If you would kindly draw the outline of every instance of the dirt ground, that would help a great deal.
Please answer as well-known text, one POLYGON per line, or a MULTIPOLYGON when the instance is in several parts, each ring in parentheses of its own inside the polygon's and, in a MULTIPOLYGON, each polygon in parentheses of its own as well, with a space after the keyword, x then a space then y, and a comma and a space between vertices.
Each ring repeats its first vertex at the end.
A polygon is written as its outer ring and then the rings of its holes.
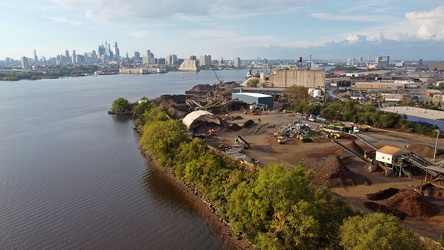
MULTIPOLYGON (((223 117, 230 123, 235 123, 241 127, 248 119, 253 121, 257 124, 250 128, 243 128, 238 131, 226 131, 222 128, 215 127, 216 135, 207 139, 210 145, 217 147, 221 144, 228 145, 235 145, 234 138, 240 135, 248 141, 250 145, 249 149, 244 150, 244 154, 258 160, 260 165, 266 165, 270 163, 281 163, 291 167, 297 166, 302 160, 307 170, 324 171, 335 157, 339 161, 336 167, 345 165, 347 169, 340 171, 347 172, 349 179, 348 185, 340 183, 330 189, 333 193, 348 200, 352 206, 366 212, 372 211, 363 205, 369 201, 366 195, 390 188, 405 189, 415 189, 424 183, 424 176, 418 176, 411 179, 404 177, 385 177, 383 172, 369 172, 363 167, 368 164, 351 155, 342 149, 325 136, 319 136, 312 141, 305 143, 295 138, 290 139, 283 144, 278 144, 273 134, 276 129, 283 125, 295 120, 299 120, 304 123, 309 123, 297 115, 279 112, 267 111, 259 115, 244 114, 240 112, 233 112, 223 117)), ((444 200, 430 197, 427 199, 440 207, 440 212, 432 217, 419 219, 407 216, 403 221, 404 226, 422 236, 435 240, 439 238, 440 234, 444 234, 444 200)), ((362 132, 366 139, 371 139, 373 134, 381 136, 376 138, 374 144, 379 147, 386 145, 398 147, 407 143, 411 145, 416 143, 435 144, 435 139, 405 134, 372 129, 368 132, 362 132)), ((353 139, 341 139, 337 140, 344 145, 352 145, 353 139)), ((367 147, 361 141, 355 140, 356 144, 363 148, 367 147)), ((200 130, 194 133, 205 133, 204 129, 200 130)), ((386 204, 385 200, 376 202, 380 204, 386 204)), ((315 127, 321 124, 311 123, 315 127)), ((443 145, 441 140, 439 145, 443 145)))

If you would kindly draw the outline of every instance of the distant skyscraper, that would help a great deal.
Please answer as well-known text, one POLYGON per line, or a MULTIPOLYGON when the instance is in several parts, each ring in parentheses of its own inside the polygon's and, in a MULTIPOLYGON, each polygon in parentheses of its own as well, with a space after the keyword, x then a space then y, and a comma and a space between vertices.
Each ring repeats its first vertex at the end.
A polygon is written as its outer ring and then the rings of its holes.
POLYGON ((134 60, 139 61, 140 59, 140 53, 136 51, 134 53, 134 60))
POLYGON ((173 54, 172 57, 172 63, 170 64, 175 65, 177 62, 177 55, 173 54))
POLYGON ((34 50, 34 64, 37 64, 38 62, 38 58, 36 52, 36 50, 34 50))
POLYGON ((200 58, 200 66, 210 66, 211 64, 211 55, 207 55, 201 54, 199 60, 200 58))
POLYGON ((152 51, 148 50, 146 52, 147 60, 148 64, 152 64, 156 63, 154 61, 154 54, 150 52, 152 51))
POLYGON ((198 58, 194 55, 191 55, 190 58, 190 60, 196 60, 198 58))
POLYGON ((69 53, 69 52, 67 49, 65 52, 66 62, 64 62, 69 64, 72 63, 69 53))
POLYGON ((234 66, 235 68, 239 68, 241 65, 241 61, 239 57, 235 57, 234 62, 234 66))
POLYGON ((73 64, 77 64, 77 59, 76 56, 77 58, 76 52, 77 51, 73 50, 72 55, 72 62, 73 64))
POLYGON ((120 58, 120 50, 119 50, 117 42, 115 42, 113 46, 113 50, 114 58, 115 60, 119 60, 120 58))
POLYGON ((172 56, 170 53, 166 58, 166 64, 168 65, 172 65, 172 56))
POLYGON ((27 69, 29 68, 28 59, 27 57, 23 56, 21 60, 21 65, 22 69, 27 69))

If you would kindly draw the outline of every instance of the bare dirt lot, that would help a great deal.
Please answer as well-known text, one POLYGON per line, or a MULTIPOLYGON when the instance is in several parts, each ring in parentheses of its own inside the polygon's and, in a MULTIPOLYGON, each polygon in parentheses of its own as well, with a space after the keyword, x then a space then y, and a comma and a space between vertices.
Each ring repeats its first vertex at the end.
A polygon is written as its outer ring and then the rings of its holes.
MULTIPOLYGON (((391 188, 414 190, 423 184, 424 176, 415 176, 410 179, 406 177, 385 177, 383 171, 369 172, 364 167, 369 164, 351 155, 334 143, 326 135, 313 136, 313 141, 305 143, 295 138, 291 138, 283 144, 277 143, 273 133, 283 125, 299 119, 303 123, 310 123, 293 114, 266 111, 259 115, 252 115, 239 112, 233 112, 223 117, 228 122, 233 124, 239 131, 231 131, 215 127, 215 135, 207 139, 210 145, 217 147, 221 144, 228 145, 235 144, 234 138, 240 135, 250 144, 250 148, 243 150, 244 154, 259 161, 262 166, 271 163, 281 163, 293 168, 303 161, 307 170, 314 170, 314 182, 320 185, 327 183, 330 187, 332 192, 348 200, 352 206, 366 212, 372 212, 364 204, 369 201, 367 195, 391 188), (249 128, 240 128, 250 119, 257 125, 249 128)), ((424 197, 431 205, 439 207, 439 212, 429 217, 417 217, 407 215, 403 221, 406 228, 433 240, 437 240, 441 234, 444 234, 444 199, 429 197, 427 192, 424 197)), ((434 145, 435 139, 405 134, 372 129, 368 132, 362 132, 363 137, 378 147, 386 145, 398 147, 403 147, 419 143, 429 145, 434 145)), ((341 137, 336 140, 349 147, 354 147, 358 146, 364 149, 367 147, 360 141, 341 137)), ((388 205, 388 200, 373 201, 381 205, 388 205)), ((311 123, 311 126, 316 127, 321 124, 311 123)), ((443 145, 443 141, 439 141, 439 145, 443 145)), ((204 129, 199 133, 205 133, 204 129)))

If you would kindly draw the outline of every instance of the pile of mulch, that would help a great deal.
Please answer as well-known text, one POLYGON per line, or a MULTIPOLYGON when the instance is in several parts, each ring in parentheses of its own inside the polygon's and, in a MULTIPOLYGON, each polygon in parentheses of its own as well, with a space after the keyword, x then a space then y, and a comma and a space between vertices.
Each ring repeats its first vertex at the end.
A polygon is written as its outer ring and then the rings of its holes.
POLYGON ((391 209, 403 212, 407 215, 413 217, 413 218, 424 219, 431 217, 439 213, 440 209, 439 206, 430 202, 422 196, 413 190, 409 189, 402 189, 398 193, 387 200, 387 206, 391 209))
POLYGON ((349 148, 355 151, 361 155, 364 155, 364 150, 357 144, 356 144, 355 140, 353 140, 346 146, 349 148))
POLYGON ((206 92, 215 91, 216 89, 215 85, 205 84, 198 84, 194 86, 189 90, 186 92, 206 92))
POLYGON ((381 212, 383 213, 390 214, 397 217, 403 221, 406 215, 404 212, 392 209, 390 207, 374 202, 364 202, 364 206, 369 209, 376 212, 381 212))
POLYGON ((395 195, 399 192, 399 189, 395 188, 387 188, 389 189, 382 190, 376 193, 368 194, 366 195, 367 199, 372 200, 384 200, 389 198, 395 195))
POLYGON ((340 157, 334 155, 330 155, 323 161, 318 163, 320 164, 313 168, 314 173, 315 172, 313 181, 317 184, 322 185, 326 185, 329 187, 344 187, 358 185, 369 185, 369 181, 364 177, 354 173, 350 171, 340 157))
POLYGON ((407 148, 409 151, 414 153, 423 157, 432 158, 433 158, 434 154, 434 148, 431 147, 427 145, 421 144, 413 144, 407 147, 407 148))
POLYGON ((233 120, 241 120, 244 118, 241 116, 234 116, 230 119, 233 120))
POLYGON ((154 103, 158 105, 162 103, 163 102, 167 102, 173 104, 173 103, 176 104, 185 103, 186 101, 186 95, 161 95, 161 96, 153 100, 154 103))
POLYGON ((242 127, 237 124, 233 123, 229 123, 226 125, 227 131, 238 131, 242 129, 242 127))
POLYGON ((245 128, 249 128, 255 125, 255 122, 252 120, 248 120, 244 123, 243 127, 245 128))

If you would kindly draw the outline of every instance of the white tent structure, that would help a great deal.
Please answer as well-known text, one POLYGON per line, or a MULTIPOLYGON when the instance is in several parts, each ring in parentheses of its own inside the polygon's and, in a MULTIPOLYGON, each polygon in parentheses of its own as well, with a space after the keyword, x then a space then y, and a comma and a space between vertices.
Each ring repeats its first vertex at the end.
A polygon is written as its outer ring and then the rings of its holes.
POLYGON ((205 123, 214 123, 218 125, 221 125, 219 118, 215 115, 207 111, 203 110, 197 110, 199 111, 194 111, 185 116, 182 121, 186 126, 189 130, 192 130, 200 125, 204 124, 205 123))

